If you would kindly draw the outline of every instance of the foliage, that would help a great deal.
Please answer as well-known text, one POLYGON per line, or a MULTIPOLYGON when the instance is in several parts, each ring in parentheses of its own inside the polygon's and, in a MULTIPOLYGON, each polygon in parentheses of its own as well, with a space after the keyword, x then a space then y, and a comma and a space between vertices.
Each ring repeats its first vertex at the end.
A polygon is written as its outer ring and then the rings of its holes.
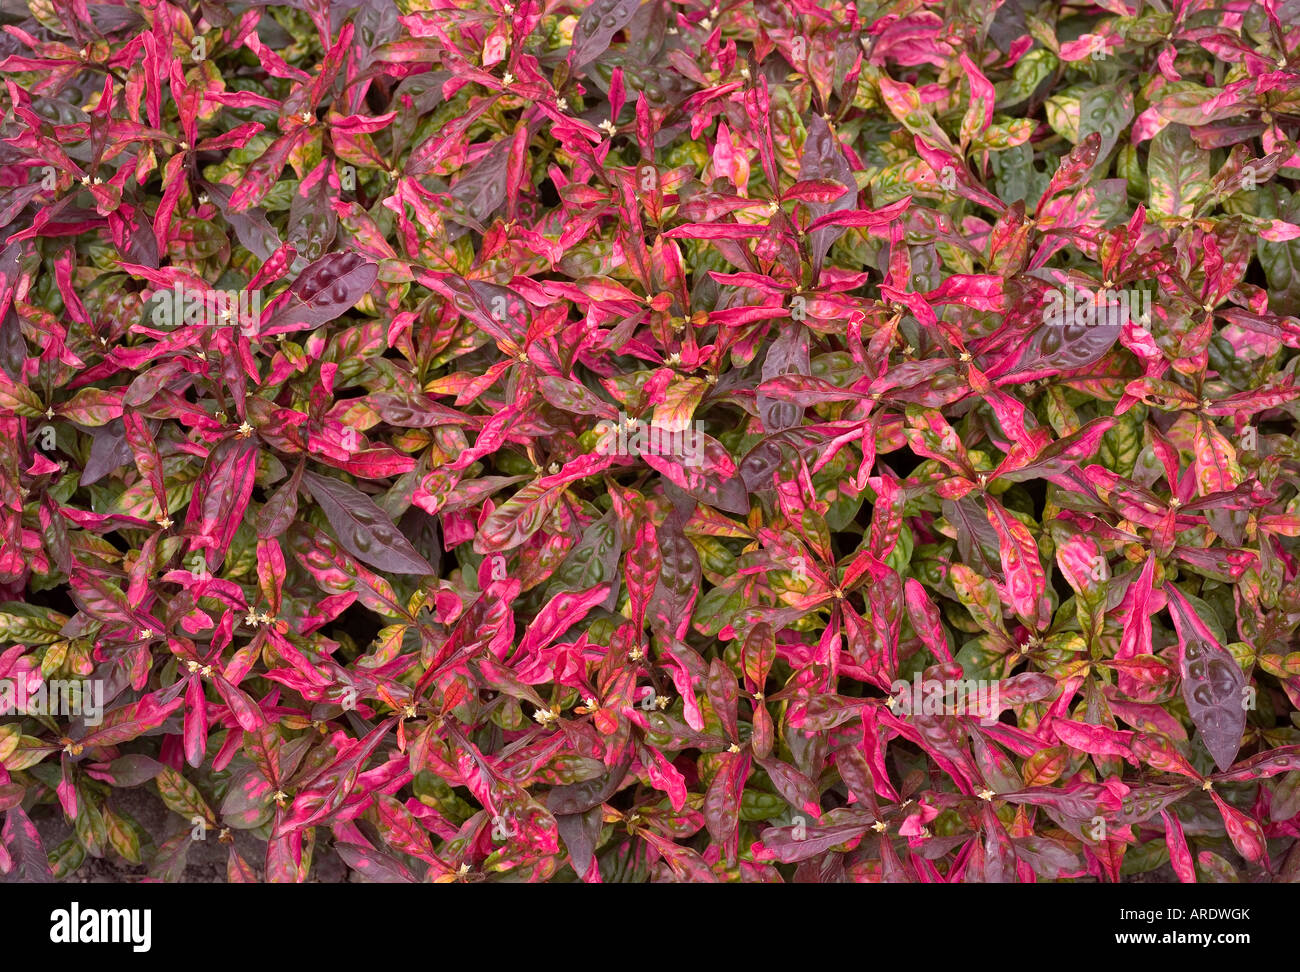
POLYGON ((228 842, 230 880, 303 881, 327 850, 369 881, 1112 881, 1165 866, 1182 882, 1300 878, 1300 460, 1295 373, 1300 345, 1300 1, 819 2, 400 0, 204 3, 53 0, 4 7, 0 198, 0 685, 84 682, 102 690, 104 712, 13 710, 0 723, 0 870, 17 879, 68 878, 90 857, 140 865, 159 880, 179 880, 196 834, 228 842), (152 833, 121 805, 130 787, 144 787, 173 813, 152 833), (948 683, 993 688, 992 712, 930 703, 948 683), (47 848, 32 820, 61 812, 74 836, 47 848), (1096 294, 1125 294, 1118 317, 1096 294))

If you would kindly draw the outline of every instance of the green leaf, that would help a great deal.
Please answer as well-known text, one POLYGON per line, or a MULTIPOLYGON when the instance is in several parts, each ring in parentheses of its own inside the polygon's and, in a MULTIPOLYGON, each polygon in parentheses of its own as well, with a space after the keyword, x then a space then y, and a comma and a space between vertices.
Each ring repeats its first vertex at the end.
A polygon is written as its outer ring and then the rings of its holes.
POLYGON ((49 862, 53 876, 56 881, 63 881, 79 868, 87 856, 85 850, 75 837, 70 837, 49 852, 49 862))
POLYGON ((1039 86, 1056 68, 1059 62, 1056 56, 1050 51, 1043 48, 1036 48, 1029 51, 1016 63, 1011 81, 998 85, 999 93, 995 107, 1000 110, 1005 110, 1027 100, 1039 86))
POLYGON ((956 662, 961 665, 964 678, 994 680, 1003 676, 1005 649, 997 646, 994 639, 986 636, 966 642, 954 655, 956 662))
POLYGON ((980 627, 991 634, 1005 636, 1005 630, 1002 619, 1002 605, 992 581, 977 574, 964 564, 954 564, 950 571, 949 579, 959 599, 980 627))
POLYGON ((1125 477, 1131 477, 1142 448, 1142 424, 1134 408, 1116 417, 1115 423, 1103 436, 1099 448, 1098 459, 1107 468, 1125 477))
MULTIPOLYGON (((1257 245, 1257 252, 1269 286, 1269 308, 1271 312, 1286 315, 1300 314, 1300 239, 1281 242, 1271 242, 1260 239, 1257 245)), ((1292 196, 1283 186, 1269 185, 1259 188, 1260 216, 1267 218, 1278 218, 1291 222, 1300 219, 1300 196, 1292 196)))
POLYGON ((184 817, 191 822, 193 817, 202 817, 208 827, 213 828, 217 827, 217 818, 197 788, 176 771, 167 766, 160 772, 155 781, 161 798, 168 808, 184 817))
POLYGON ((1148 161, 1150 184, 1150 204, 1153 210, 1173 216, 1188 218, 1194 215, 1196 201, 1208 188, 1210 181, 1210 154, 1196 146, 1187 127, 1179 124, 1170 124, 1153 138, 1148 161))
POLYGON ((138 865, 142 863, 140 837, 131 821, 123 816, 119 816, 106 807, 103 815, 108 843, 117 854, 130 863, 138 865))
POLYGON ((976 150, 1002 151, 1027 142, 1031 136, 1035 126, 1031 119, 1015 119, 997 118, 986 131, 978 135, 972 140, 971 147, 976 150))
POLYGON ((1024 201, 1028 210, 1036 206, 1051 179, 1048 173, 1038 171, 1034 166, 1034 150, 1029 144, 1022 144, 992 155, 990 159, 994 174, 997 195, 1006 202, 1024 201))
POLYGON ((621 545, 617 520, 612 512, 588 525, 579 541, 569 552, 547 586, 546 597, 550 598, 563 591, 585 591, 601 583, 612 581, 618 574, 618 561, 621 545))
POLYGON ((1053 130, 1073 144, 1078 144, 1080 137, 1081 98, 1076 94, 1063 91, 1047 99, 1044 106, 1049 124, 1053 130))
POLYGON ((1080 140, 1095 132, 1101 134, 1101 142, 1094 171, 1105 169, 1106 161, 1126 128, 1134 117, 1133 95, 1130 88, 1118 86, 1100 86, 1089 91, 1081 100, 1078 134, 1080 140))
POLYGON ((907 568, 911 561, 914 548, 914 538, 910 528, 905 522, 899 533, 896 543, 884 561, 887 565, 904 577, 908 576, 907 568))
POLYGON ((78 812, 74 822, 74 834, 81 845, 92 857, 104 857, 108 836, 104 817, 100 810, 82 794, 79 800, 78 812))
POLYGON ((68 618, 48 608, 16 602, 0 602, 0 644, 18 643, 33 645, 48 645, 60 640, 59 632, 67 622, 68 618))

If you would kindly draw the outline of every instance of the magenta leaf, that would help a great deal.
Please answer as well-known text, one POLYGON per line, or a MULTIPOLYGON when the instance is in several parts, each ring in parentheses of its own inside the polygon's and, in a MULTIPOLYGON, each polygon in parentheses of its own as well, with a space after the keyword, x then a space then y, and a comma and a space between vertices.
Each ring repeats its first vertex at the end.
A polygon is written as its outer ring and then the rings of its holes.
POLYGON ((1166 583, 1164 589, 1169 596, 1169 607, 1179 635, 1179 658, 1182 696, 1205 745, 1220 770, 1227 770, 1235 760, 1245 727, 1248 697, 1245 692, 1246 678, 1235 660, 1221 644, 1175 585, 1166 583))
POLYGON ((327 254, 303 270, 276 309, 261 322, 260 334, 275 334, 330 322, 355 305, 374 285, 379 268, 356 252, 327 254))

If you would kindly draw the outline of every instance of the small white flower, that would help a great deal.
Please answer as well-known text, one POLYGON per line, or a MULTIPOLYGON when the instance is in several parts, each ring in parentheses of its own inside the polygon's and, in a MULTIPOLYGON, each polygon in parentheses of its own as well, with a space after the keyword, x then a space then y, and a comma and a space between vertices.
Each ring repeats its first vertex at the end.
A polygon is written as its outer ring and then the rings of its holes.
POLYGON ((164 515, 157 521, 162 529, 168 529, 172 527, 174 522, 169 516, 164 515))
POLYGON ((670 701, 669 696, 659 695, 656 698, 656 707, 661 710, 666 710, 670 701))
POLYGON ((533 717, 538 723, 545 727, 559 719, 559 714, 552 709, 542 708, 534 712, 533 717))
POLYGON ((555 106, 558 111, 563 112, 567 111, 569 106, 568 105, 567 98, 561 96, 556 102, 555 106))
POLYGON ((887 825, 882 821, 877 821, 872 825, 872 829, 879 833, 883 833, 887 829, 887 825))
POLYGON ((589 709, 595 709, 599 707, 596 699, 592 697, 586 697, 584 700, 584 706, 589 709))
POLYGON ((617 127, 611 120, 605 120, 600 124, 599 128, 607 134, 611 139, 617 132, 617 127))
POLYGON ((194 660, 186 660, 186 666, 191 674, 198 672, 200 667, 198 662, 194 660))
POLYGON ((250 610, 243 620, 245 624, 252 627, 257 627, 258 623, 258 617, 255 611, 250 610))
POLYGON ((513 84, 515 80, 515 78, 511 72, 506 72, 502 78, 502 84, 508 87, 513 84))
POLYGON ((728 752, 732 754, 738 754, 741 752, 741 748, 738 744, 732 743, 728 748, 728 752))
POLYGON ((979 799, 986 801, 992 801, 995 795, 991 789, 986 788, 978 792, 979 799))
POLYGON ((308 124, 315 120, 312 112, 305 110, 299 115, 302 122, 308 124))
POLYGON ((240 438, 247 438, 253 433, 254 429, 245 419, 240 425, 237 431, 240 438))
POLYGON ((678 352, 673 352, 665 358, 665 365, 672 367, 680 366, 682 360, 678 352))
POLYGON ((139 636, 141 640, 149 640, 153 638, 153 631, 149 628, 144 628, 140 630, 139 636))

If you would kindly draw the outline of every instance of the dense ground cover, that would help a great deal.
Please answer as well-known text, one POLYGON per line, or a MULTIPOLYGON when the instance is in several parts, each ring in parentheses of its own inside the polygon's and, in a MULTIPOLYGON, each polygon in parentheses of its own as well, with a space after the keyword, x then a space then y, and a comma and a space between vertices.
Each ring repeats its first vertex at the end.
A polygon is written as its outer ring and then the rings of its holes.
POLYGON ((1300 588, 1296 352, 1300 345, 1300 2, 999 2, 472 2, 96 3, 35 0, 1 7, 0 230, 0 870, 12 879, 77 878, 106 864, 179 881, 198 840, 223 844, 230 880, 338 878, 337 860, 367 881, 1025 881, 1165 874, 1186 882, 1300 878, 1300 588))

